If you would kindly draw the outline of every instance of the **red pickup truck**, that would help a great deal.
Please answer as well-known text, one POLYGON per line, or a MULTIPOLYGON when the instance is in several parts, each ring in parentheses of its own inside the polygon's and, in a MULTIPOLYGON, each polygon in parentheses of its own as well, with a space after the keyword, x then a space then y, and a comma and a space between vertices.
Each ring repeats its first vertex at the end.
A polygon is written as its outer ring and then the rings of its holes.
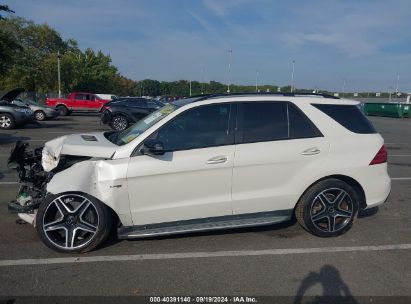
POLYGON ((45 103, 49 106, 55 107, 59 112, 61 116, 65 116, 70 114, 74 111, 79 112, 99 112, 103 105, 112 100, 101 99, 96 95, 91 93, 71 92, 68 99, 64 98, 47 98, 45 103))

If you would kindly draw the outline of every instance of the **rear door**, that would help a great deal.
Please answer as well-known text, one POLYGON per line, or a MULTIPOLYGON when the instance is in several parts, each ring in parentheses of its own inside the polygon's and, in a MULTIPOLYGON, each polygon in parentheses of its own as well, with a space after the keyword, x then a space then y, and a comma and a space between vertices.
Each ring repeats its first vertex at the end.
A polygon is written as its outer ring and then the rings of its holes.
POLYGON ((317 167, 323 163, 328 154, 329 146, 327 141, 315 126, 296 105, 287 102, 272 101, 268 102, 247 102, 239 104, 238 135, 236 139, 236 148, 233 174, 232 205, 234 214, 241 214, 268 211, 289 210, 293 208, 298 198, 296 189, 299 184, 305 181, 315 174, 317 167))

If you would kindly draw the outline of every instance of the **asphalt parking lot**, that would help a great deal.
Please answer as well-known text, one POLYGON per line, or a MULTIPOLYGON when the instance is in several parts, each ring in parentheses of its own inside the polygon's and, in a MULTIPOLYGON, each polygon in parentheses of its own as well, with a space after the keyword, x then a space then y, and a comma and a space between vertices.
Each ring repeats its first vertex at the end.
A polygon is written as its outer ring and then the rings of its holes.
POLYGON ((193 295, 287 296, 350 295, 354 297, 367 296, 411 296, 411 119, 401 119, 372 117, 371 120, 384 138, 389 152, 389 172, 392 179, 392 191, 388 202, 379 208, 364 212, 349 232, 337 238, 326 239, 315 237, 307 233, 297 224, 292 222, 276 226, 143 240, 119 241, 112 238, 102 248, 86 254, 69 256, 52 251, 42 244, 31 225, 15 225, 16 216, 7 213, 7 202, 14 198, 17 188, 15 174, 6 168, 7 157, 16 140, 28 140, 32 146, 40 146, 46 141, 65 134, 105 130, 106 126, 100 125, 98 116, 78 116, 59 117, 58 119, 20 129, 0 132, 0 296, 65 295, 97 295, 110 296, 159 295, 163 296, 176 295, 184 296, 193 295))

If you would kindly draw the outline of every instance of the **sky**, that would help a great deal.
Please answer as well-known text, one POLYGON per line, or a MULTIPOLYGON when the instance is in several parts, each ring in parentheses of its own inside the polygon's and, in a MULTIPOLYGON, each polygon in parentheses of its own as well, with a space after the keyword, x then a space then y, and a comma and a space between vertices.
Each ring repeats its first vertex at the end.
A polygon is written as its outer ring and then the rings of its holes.
POLYGON ((77 40, 81 49, 91 48, 111 55, 113 63, 123 75, 135 80, 147 78, 168 81, 188 79, 208 82, 212 80, 228 83, 255 85, 256 81, 260 84, 291 85, 292 64, 295 60, 294 85, 298 88, 318 88, 333 91, 357 92, 366 91, 396 91, 398 81, 399 91, 411 92, 411 1, 407 0, 310 0, 110 0, 3 0, 16 14, 39 23, 46 23, 60 32, 64 39, 73 38, 77 40), (230 74, 227 67, 231 61, 230 74))

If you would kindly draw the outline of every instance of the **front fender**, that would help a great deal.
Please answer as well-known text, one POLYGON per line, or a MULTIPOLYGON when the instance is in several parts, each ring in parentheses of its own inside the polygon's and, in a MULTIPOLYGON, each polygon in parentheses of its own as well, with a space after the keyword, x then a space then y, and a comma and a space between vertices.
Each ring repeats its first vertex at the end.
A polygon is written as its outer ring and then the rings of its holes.
POLYGON ((66 192, 77 191, 88 194, 98 199, 103 203, 110 207, 119 217, 123 225, 133 225, 130 210, 130 206, 126 179, 126 175, 128 164, 128 159, 104 160, 92 160, 84 161, 77 163, 67 169, 55 174, 47 185, 47 192, 54 194, 66 192))

